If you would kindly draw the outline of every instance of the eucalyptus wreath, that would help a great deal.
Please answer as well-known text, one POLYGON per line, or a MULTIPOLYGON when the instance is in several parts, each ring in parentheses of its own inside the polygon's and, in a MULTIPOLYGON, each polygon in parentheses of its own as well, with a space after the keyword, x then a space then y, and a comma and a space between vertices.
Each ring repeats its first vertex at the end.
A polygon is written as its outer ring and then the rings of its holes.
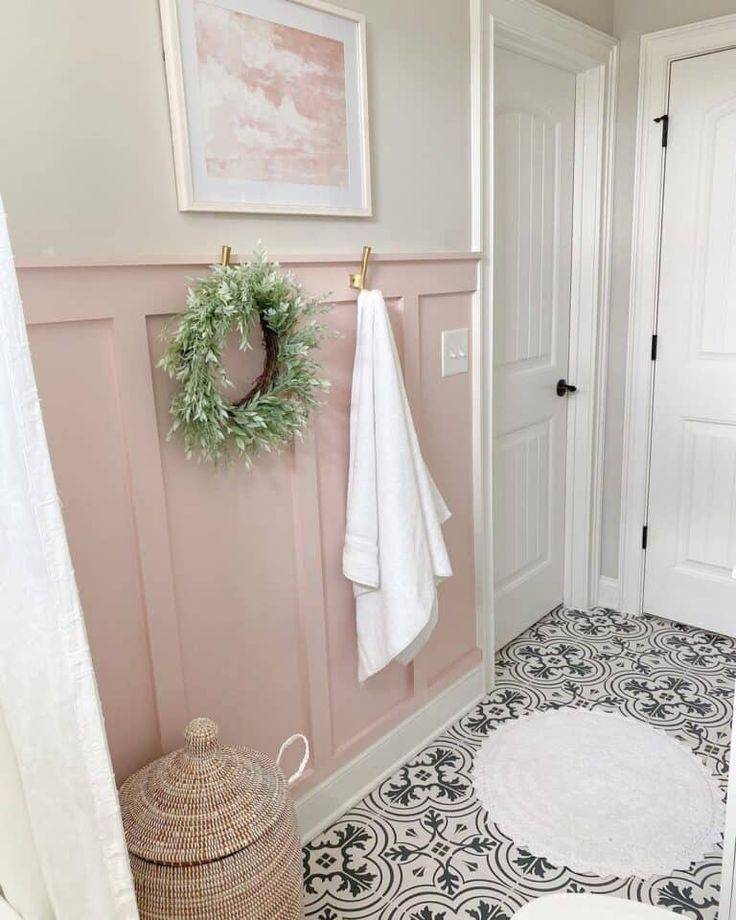
POLYGON ((213 461, 240 456, 249 468, 257 454, 281 450, 303 432, 312 410, 319 405, 319 394, 330 385, 318 376, 319 366, 310 356, 322 339, 326 328, 316 318, 325 310, 322 299, 306 295, 291 273, 285 271, 259 248, 250 262, 212 266, 210 275, 194 282, 188 291, 186 309, 159 364, 179 385, 169 406, 173 421, 169 436, 180 431, 187 456, 213 461), (264 368, 244 397, 234 402, 227 399, 224 392, 234 386, 222 362, 222 352, 229 333, 237 332, 240 351, 250 350, 250 329, 257 320, 260 325, 265 353, 264 368))

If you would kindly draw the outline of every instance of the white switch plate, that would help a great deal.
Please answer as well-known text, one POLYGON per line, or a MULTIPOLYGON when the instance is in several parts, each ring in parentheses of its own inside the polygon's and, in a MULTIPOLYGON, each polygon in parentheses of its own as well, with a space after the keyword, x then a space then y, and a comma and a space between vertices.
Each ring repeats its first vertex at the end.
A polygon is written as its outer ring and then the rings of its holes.
POLYGON ((442 377, 463 373, 467 373, 469 368, 468 345, 469 336, 467 327, 462 329, 446 330, 442 331, 442 377))

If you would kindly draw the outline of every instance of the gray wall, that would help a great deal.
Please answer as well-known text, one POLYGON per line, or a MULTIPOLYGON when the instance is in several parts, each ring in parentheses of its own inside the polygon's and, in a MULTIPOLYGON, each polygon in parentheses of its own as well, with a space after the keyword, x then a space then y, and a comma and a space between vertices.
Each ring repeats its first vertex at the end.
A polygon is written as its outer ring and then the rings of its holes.
POLYGON ((568 15, 609 34, 613 34, 613 0, 546 0, 546 5, 568 15))
POLYGON ((736 12, 736 0, 613 0, 613 33, 621 40, 613 227, 613 250, 606 441, 605 449, 602 566, 603 574, 616 578, 618 571, 622 449, 630 270, 639 56, 639 42, 642 34, 736 12))
POLYGON ((0 84, 0 110, 5 130, 0 145, 0 183, 17 258, 52 255, 82 259, 170 254, 218 253, 221 242, 230 242, 238 252, 248 251, 260 240, 273 253, 359 252, 364 241, 384 251, 467 250, 470 230, 469 129, 469 11, 463 0, 344 0, 344 5, 367 14, 374 209, 373 220, 179 213, 177 209, 157 0, 127 0, 117 3, 94 0, 56 0, 39 10, 39 3, 5 3, 0 31, 0 60, 5 78, 0 84))

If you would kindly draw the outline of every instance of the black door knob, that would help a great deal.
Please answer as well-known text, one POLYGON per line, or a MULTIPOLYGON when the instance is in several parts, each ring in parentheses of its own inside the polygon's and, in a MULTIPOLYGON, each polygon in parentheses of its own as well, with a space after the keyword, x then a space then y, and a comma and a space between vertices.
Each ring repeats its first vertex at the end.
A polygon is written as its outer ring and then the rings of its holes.
POLYGON ((570 384, 563 378, 557 382, 556 388, 556 392, 559 397, 563 397, 570 393, 573 393, 577 391, 577 386, 570 384))

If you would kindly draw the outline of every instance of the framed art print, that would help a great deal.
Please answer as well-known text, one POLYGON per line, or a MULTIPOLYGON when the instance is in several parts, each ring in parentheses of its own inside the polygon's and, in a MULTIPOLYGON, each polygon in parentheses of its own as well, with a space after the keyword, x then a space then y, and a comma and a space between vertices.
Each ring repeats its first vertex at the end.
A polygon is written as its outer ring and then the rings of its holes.
POLYGON ((160 0, 179 207, 183 211, 226 211, 371 216, 370 168, 364 16, 317 0, 160 0))

